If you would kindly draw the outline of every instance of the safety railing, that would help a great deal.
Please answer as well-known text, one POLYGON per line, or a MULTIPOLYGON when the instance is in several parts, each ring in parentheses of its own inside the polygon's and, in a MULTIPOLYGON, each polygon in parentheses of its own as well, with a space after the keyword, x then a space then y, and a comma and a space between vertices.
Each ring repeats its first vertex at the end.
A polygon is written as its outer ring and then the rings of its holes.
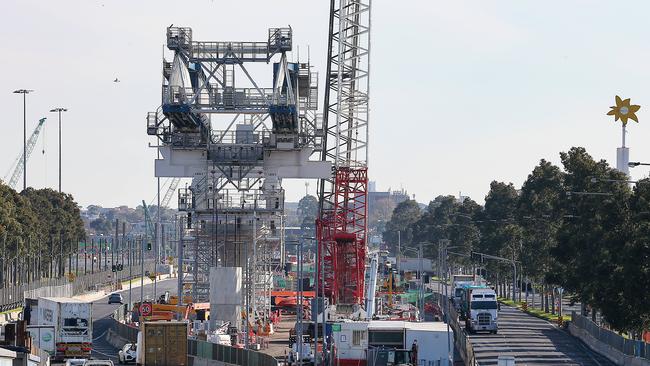
POLYGON ((620 335, 610 330, 600 327, 595 323, 589 319, 573 311, 572 314, 572 322, 574 326, 587 332, 594 338, 603 343, 628 356, 650 359, 650 344, 640 340, 627 339, 620 335))
POLYGON ((192 42, 191 53, 190 59, 198 61, 208 61, 217 62, 229 59, 236 59, 243 62, 267 61, 269 54, 269 45, 265 42, 217 42, 207 41, 205 42, 192 42))
POLYGON ((167 30, 167 47, 170 49, 186 49, 191 46, 192 38, 192 29, 185 27, 168 27, 167 30))
POLYGON ((188 355, 197 358, 219 361, 228 364, 238 365, 275 366, 280 365, 274 357, 264 353, 256 351, 216 344, 198 340, 188 340, 188 355))
POLYGON ((440 297, 441 305, 443 307, 443 311, 448 314, 446 320, 452 329, 454 334, 454 342, 465 364, 465 365, 476 366, 478 365, 470 339, 466 334, 463 328, 461 328, 458 319, 458 314, 453 304, 449 303, 448 297, 438 294, 434 294, 440 297))
MULTIPOLYGON (((107 270, 77 275, 72 280, 66 277, 60 278, 47 278, 29 283, 11 286, 0 289, 0 311, 4 311, 18 308, 24 304, 25 298, 34 298, 46 296, 72 296, 82 294, 87 291, 98 290, 99 287, 115 282, 117 272, 113 272, 109 269, 107 270)), ((124 267, 124 270, 118 274, 118 280, 126 280, 130 279, 128 275, 128 267, 124 267)), ((154 260, 145 260, 145 271, 154 271, 154 260)), ((140 266, 134 263, 133 268, 133 278, 141 276, 139 272, 140 266)))
POLYGON ((124 304, 114 311, 112 316, 114 321, 110 322, 110 328, 113 333, 114 334, 129 342, 134 343, 137 341, 137 336, 139 328, 125 323, 126 317, 126 311, 128 304, 124 304))
MULTIPOLYGON (((162 87, 162 101, 164 105, 183 105, 191 103, 193 107, 214 112, 224 111, 228 112, 240 110, 255 111, 266 111, 269 105, 273 100, 273 88, 234 88, 230 87, 222 88, 204 88, 197 96, 194 89, 190 87, 172 86, 166 85, 162 87)), ((286 96, 281 96, 279 100, 286 103, 286 96)))

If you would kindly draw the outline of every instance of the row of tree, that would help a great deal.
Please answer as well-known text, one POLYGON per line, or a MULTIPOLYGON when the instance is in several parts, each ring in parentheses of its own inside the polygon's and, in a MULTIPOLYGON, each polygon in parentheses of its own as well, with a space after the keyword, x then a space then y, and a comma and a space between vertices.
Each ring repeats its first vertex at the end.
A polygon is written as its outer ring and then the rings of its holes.
POLYGON ((77 248, 77 242, 85 237, 84 226, 80 216, 80 211, 72 196, 49 189, 37 189, 29 188, 19 193, 0 181, 0 260, 1 264, 0 283, 5 285, 11 282, 31 281, 46 276, 52 276, 52 264, 56 258, 60 261, 77 248))
MULTIPOLYGON (((385 241, 395 253, 399 231, 402 245, 415 246, 422 242, 437 243, 441 238, 450 240, 455 252, 469 254, 473 251, 495 255, 519 261, 526 277, 546 286, 561 286, 574 295, 576 299, 599 311, 613 329, 637 333, 650 327, 650 200, 650 179, 644 179, 631 186, 626 175, 611 167, 604 160, 596 161, 582 148, 574 148, 560 154, 562 169, 542 159, 518 190, 512 183, 492 182, 483 206, 468 198, 461 201, 452 196, 439 196, 422 211, 415 201, 403 201, 394 211, 383 235, 385 241)), ((488 274, 505 276, 508 266, 489 263, 488 274)), ((425 255, 431 259, 437 256, 436 244, 425 246, 425 255)), ((473 259, 466 257, 451 257, 458 265, 467 264, 473 259)))
MULTIPOLYGON (((115 233, 115 224, 118 220, 120 224, 125 222, 129 226, 133 224, 141 223, 145 221, 145 213, 144 206, 140 205, 134 208, 126 206, 121 206, 113 208, 106 208, 96 205, 89 205, 82 218, 88 232, 92 234, 96 234, 111 235, 115 233)), ((169 223, 174 221, 174 217, 179 211, 167 207, 161 206, 160 211, 161 221, 165 223, 169 223)), ((152 222, 157 222, 158 209, 156 205, 148 206, 148 210, 151 217, 152 222)))

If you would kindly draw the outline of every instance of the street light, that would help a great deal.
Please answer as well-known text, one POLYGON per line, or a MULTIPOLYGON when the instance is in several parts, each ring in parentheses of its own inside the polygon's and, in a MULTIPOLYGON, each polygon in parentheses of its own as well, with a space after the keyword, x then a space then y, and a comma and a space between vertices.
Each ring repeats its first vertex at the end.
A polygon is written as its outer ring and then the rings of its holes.
POLYGON ((584 196, 588 195, 595 196, 612 196, 613 194, 614 193, 602 192, 589 192, 571 191, 567 191, 565 192, 567 197, 571 197, 572 195, 576 195, 580 196, 580 195, 584 196))
MULTIPOLYGON (((289 240, 284 243, 296 245, 297 253, 297 275, 298 279, 297 283, 296 302, 296 316, 297 320, 296 339, 296 348, 298 356, 298 365, 302 365, 303 333, 303 324, 304 326, 303 317, 303 275, 303 240, 289 240)), ((317 322, 316 324, 316 330, 317 328, 317 322)))
POLYGON ((24 138, 23 143, 24 141, 23 158, 23 190, 27 189, 26 188, 26 176, 27 172, 26 165, 27 158, 26 149, 26 143, 27 139, 26 134, 26 95, 34 91, 35 90, 19 89, 12 92, 18 94, 23 94, 23 116, 24 138))
POLYGON ((650 163, 634 162, 628 162, 628 166, 631 167, 636 167, 641 165, 644 166, 650 166, 650 163))
POLYGON ((58 189, 59 187, 59 193, 63 192, 62 191, 61 186, 61 158, 62 154, 61 153, 62 149, 61 140, 61 113, 63 112, 67 112, 67 108, 57 107, 52 109, 51 108, 50 112, 58 113, 58 129, 59 151, 59 184, 58 189))
POLYGON ((610 179, 594 177, 590 177, 592 178, 590 179, 591 183, 603 182, 618 183, 624 183, 633 184, 646 183, 644 182, 637 181, 631 180, 622 180, 610 179))

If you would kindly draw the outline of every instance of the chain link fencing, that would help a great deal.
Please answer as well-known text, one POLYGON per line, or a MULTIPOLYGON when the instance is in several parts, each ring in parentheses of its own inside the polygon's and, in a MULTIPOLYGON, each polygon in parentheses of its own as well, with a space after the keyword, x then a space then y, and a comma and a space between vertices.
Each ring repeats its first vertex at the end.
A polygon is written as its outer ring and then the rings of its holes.
POLYGON ((596 323, 574 311, 572 314, 572 321, 574 326, 587 332, 594 338, 622 353, 628 356, 643 358, 650 361, 650 343, 643 342, 645 341, 628 339, 610 330, 599 327, 596 323))
MULTIPOLYGON (((0 312, 16 309, 22 306, 26 298, 50 297, 69 297, 82 294, 91 291, 97 291, 104 287, 113 283, 117 280, 122 281, 131 280, 140 276, 140 265, 133 265, 132 277, 128 275, 129 270, 127 266, 122 272, 113 272, 110 270, 98 271, 79 275, 71 279, 66 277, 58 278, 47 278, 24 284, 10 286, 0 289, 0 312)), ((145 272, 154 272, 155 260, 145 260, 144 266, 145 272)))

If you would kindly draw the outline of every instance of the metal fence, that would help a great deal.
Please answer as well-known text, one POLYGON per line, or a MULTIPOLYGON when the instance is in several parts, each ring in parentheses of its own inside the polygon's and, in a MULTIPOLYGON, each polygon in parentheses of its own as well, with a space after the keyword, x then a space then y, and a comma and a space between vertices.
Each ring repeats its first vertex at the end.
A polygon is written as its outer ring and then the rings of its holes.
MULTIPOLYGON (((190 339, 188 342, 188 355, 198 358, 223 362, 229 364, 240 365, 244 366, 248 365, 263 366, 279 366, 278 361, 272 356, 256 351, 216 344, 203 341, 190 339)), ((137 340, 138 328, 127 325, 117 320, 122 317, 123 309, 121 308, 115 311, 113 317, 115 320, 112 321, 110 327, 113 333, 130 342, 135 343, 137 340)))
POLYGON ((230 364, 246 366, 246 365, 267 366, 278 366, 278 361, 273 357, 267 354, 261 352, 211 343, 198 340, 188 340, 188 355, 199 358, 218 361, 230 364))
POLYGON ((126 303, 114 311, 113 316, 114 321, 111 321, 110 329, 111 329, 113 333, 128 341, 132 343, 136 343, 138 334, 139 328, 132 326, 123 323, 126 310, 126 303))
MULTIPOLYGON (((67 278, 47 278, 29 283, 7 287, 0 289, 0 312, 18 308, 24 304, 25 298, 36 298, 40 296, 72 296, 82 294, 88 291, 96 291, 115 280, 115 273, 110 270, 105 270, 78 276, 71 281, 67 278), (71 286, 71 293, 69 289, 71 286)), ((128 275, 128 267, 118 274, 118 279, 122 281, 131 279, 128 275)), ((154 272, 154 260, 145 260, 145 271, 154 272)), ((140 266, 134 264, 133 269, 133 278, 140 277, 140 266)))
POLYGON ((475 366, 478 365, 474 353, 472 345, 463 328, 461 328, 458 319, 458 314, 453 304, 448 303, 448 298, 444 295, 434 293, 434 301, 440 300, 440 303, 444 313, 447 313, 447 320, 454 334, 454 344, 464 361, 465 365, 475 366))
POLYGON ((635 340, 627 339, 612 331, 600 327, 589 319, 583 316, 578 314, 574 311, 572 314, 572 321, 573 325, 580 329, 587 331, 592 337, 624 354, 628 356, 650 359, 650 344, 639 340, 635 340))

